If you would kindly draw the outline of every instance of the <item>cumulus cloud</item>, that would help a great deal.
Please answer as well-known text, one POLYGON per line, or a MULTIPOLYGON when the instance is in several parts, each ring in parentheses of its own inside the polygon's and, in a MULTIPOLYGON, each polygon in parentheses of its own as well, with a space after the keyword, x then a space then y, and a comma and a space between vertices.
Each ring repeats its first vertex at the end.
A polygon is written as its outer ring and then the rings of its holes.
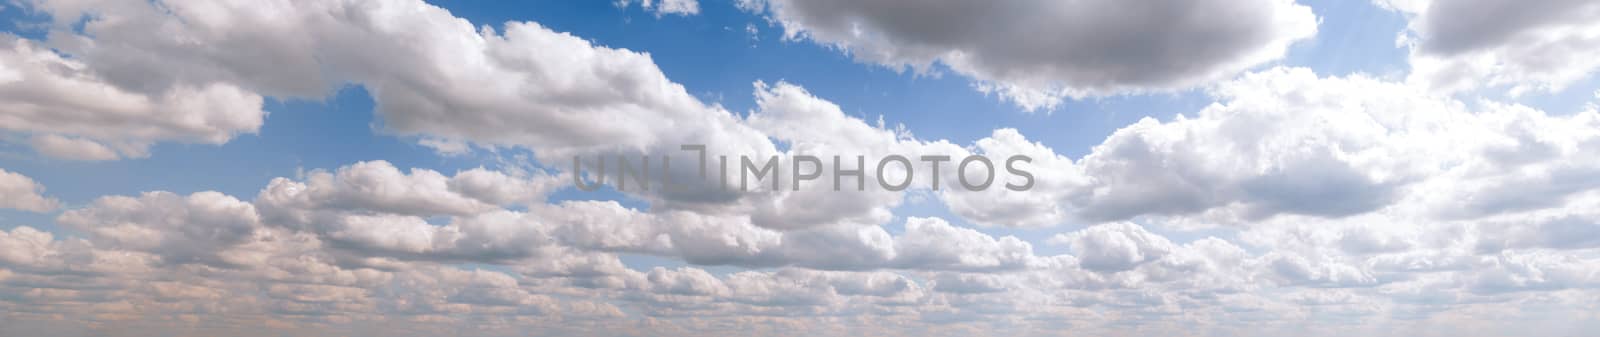
POLYGON ((748 217, 716 217, 680 211, 657 213, 647 213, 626 209, 613 202, 567 202, 556 206, 533 210, 552 225, 552 234, 560 242, 580 248, 617 252, 645 253, 680 258, 695 264, 771 267, 793 266, 829 270, 905 269, 910 270, 1021 270, 1039 263, 1045 258, 1033 254, 1031 245, 1015 237, 995 237, 970 229, 958 227, 938 218, 912 218, 907 220, 905 233, 893 236, 880 226, 830 226, 780 232, 752 225, 748 217))
POLYGON ((259 225, 260 220, 253 205, 216 192, 201 192, 185 196, 164 192, 148 192, 137 197, 113 196, 99 198, 86 208, 70 210, 60 215, 56 222, 86 232, 98 242, 113 248, 152 253, 161 257, 167 263, 218 262, 214 254, 242 242, 250 237, 259 225))
POLYGON ((52 134, 31 137, 30 144, 38 153, 51 157, 72 160, 95 161, 120 159, 119 154, 114 150, 99 143, 90 140, 73 138, 52 134))
POLYGON ((1481 86, 1506 86, 1514 94, 1534 90, 1555 92, 1593 74, 1600 64, 1589 55, 1600 49, 1600 6, 1590 1, 1544 1, 1535 3, 1497 0, 1455 1, 1379 1, 1379 5, 1404 13, 1411 18, 1408 30, 1401 38, 1401 42, 1410 46, 1412 70, 1409 80, 1444 90, 1472 89, 1481 86))
POLYGON ((939 195, 952 212, 968 220, 982 225, 1016 227, 1042 227, 1064 223, 1075 218, 1078 211, 1070 201, 1076 191, 1083 189, 1089 182, 1081 169, 1069 158, 1040 143, 1031 141, 1015 129, 997 129, 988 137, 977 140, 972 148, 974 154, 980 154, 996 161, 994 169, 998 177, 993 188, 979 191, 952 188, 941 191, 939 195), (1011 173, 1012 168, 1028 173, 1032 179, 1011 173), (1004 185, 1029 186, 1020 192, 1004 185), (1025 155, 1028 160, 1012 162, 1012 157, 1025 155))
MULTIPOLYGON (((356 163, 333 171, 314 170, 301 181, 278 177, 261 190, 253 204, 264 224, 313 233, 355 262, 381 264, 385 260, 442 260, 492 263, 530 258, 565 247, 604 252, 660 255, 697 264, 754 267, 796 266, 829 270, 905 269, 910 270, 1022 270, 1041 263, 1044 258, 1033 254, 1031 245, 1014 237, 995 237, 934 218, 909 218, 901 235, 890 235, 880 223, 832 224, 780 231, 759 225, 756 215, 735 215, 666 208, 635 210, 610 201, 566 201, 554 204, 528 203, 526 213, 504 209, 531 200, 539 200, 554 187, 551 176, 518 177, 481 168, 463 171, 450 178, 431 170, 415 169, 406 174, 385 161, 356 163)), ((77 224, 85 211, 72 211, 70 221, 77 224)))
MULTIPOLYGON (((151 141, 172 139, 211 143, 224 143, 235 133, 256 131, 265 113, 260 111, 261 95, 285 98, 321 98, 344 82, 366 86, 376 100, 386 128, 401 135, 418 135, 431 144, 470 142, 487 146, 525 146, 546 159, 567 158, 577 150, 675 150, 679 143, 705 143, 737 149, 760 148, 765 140, 735 123, 735 116, 699 101, 656 69, 648 54, 606 47, 529 22, 506 22, 502 32, 479 28, 443 9, 420 2, 343 1, 339 2, 280 1, 225 4, 185 1, 146 2, 109 0, 80 3, 45 1, 28 4, 52 17, 51 34, 42 44, 61 51, 57 54, 28 40, 9 37, 12 83, 50 81, 62 83, 48 88, 84 87, 78 91, 103 93, 106 98, 70 114, 39 111, 37 102, 11 111, 19 116, 5 128, 37 133, 63 133, 104 140, 127 156, 140 156, 151 141), (97 120, 129 120, 121 129, 82 124, 97 120), (40 119, 80 116, 76 123, 40 119), (93 117, 122 115, 151 116, 143 119, 93 117), (187 48, 193 45, 220 46, 216 48, 187 48), (117 12, 114 20, 99 13, 117 12), (164 34, 134 34, 153 30, 164 34)), ((680 12, 695 8, 692 1, 668 1, 651 5, 661 11, 680 12)), ((31 100, 52 99, 44 95, 31 95, 31 100)))
POLYGON ((499 205, 508 205, 541 199, 556 186, 555 178, 545 175, 529 177, 514 177, 501 172, 485 170, 480 168, 459 172, 452 178, 435 171, 417 168, 405 173, 386 161, 357 162, 334 171, 315 170, 307 174, 303 182, 282 178, 274 179, 257 199, 273 207, 267 213, 274 217, 301 218, 306 216, 294 212, 322 209, 345 210, 369 210, 375 212, 409 215, 467 215, 497 209, 499 205))
POLYGON ((1317 32, 1317 19, 1309 7, 1281 0, 1153 3, 1134 5, 1116 1, 1036 2, 983 3, 958 1, 918 2, 892 1, 811 1, 755 0, 738 2, 741 8, 764 16, 783 27, 786 39, 806 39, 843 50, 859 61, 899 69, 912 68, 920 72, 931 71, 937 63, 973 80, 977 89, 993 93, 1027 110, 1052 109, 1066 98, 1185 88, 1220 79, 1281 57, 1291 43, 1312 37, 1317 32))
POLYGON ((54 210, 60 206, 60 202, 54 198, 43 196, 45 187, 24 175, 0 169, 0 208, 8 208, 36 212, 46 212, 54 210))
POLYGON ((1171 242, 1160 236, 1153 234, 1134 224, 1124 222, 1095 226, 1076 232, 1054 236, 1050 241, 1066 244, 1070 246, 1074 256, 1078 258, 1083 267, 1090 270, 1112 272, 1128 270, 1146 262, 1157 260, 1170 253, 1175 247, 1171 242))
MULTIPOLYGON (((749 218, 680 210, 638 210, 603 201, 534 202, 523 212, 503 209, 536 198, 517 195, 524 190, 540 191, 540 179, 484 169, 465 170, 450 176, 422 169, 402 170, 384 162, 364 162, 295 179, 275 179, 251 204, 210 191, 184 196, 156 191, 136 197, 105 197, 84 208, 66 211, 56 222, 89 234, 84 238, 60 237, 21 226, 0 236, 0 288, 9 317, 34 317, 48 311, 92 314, 107 323, 138 321, 151 313, 208 319, 233 328, 269 329, 238 317, 268 317, 284 326, 384 323, 419 328, 474 324, 484 331, 576 331, 605 334, 633 331, 623 321, 654 320, 665 336, 722 330, 704 324, 724 324, 726 331, 760 333, 744 320, 765 317, 845 332, 855 325, 827 320, 842 314, 863 315, 913 328, 998 327, 981 322, 1079 313, 1077 324, 1112 331, 1128 317, 1163 317, 1182 311, 1217 319, 1293 320, 1304 303, 1365 317, 1373 302, 1407 311, 1440 304, 1468 306, 1519 294, 1588 290, 1593 283, 1582 241, 1517 241, 1496 255, 1471 256, 1478 240, 1505 236, 1474 234, 1475 228, 1422 210, 1394 207, 1342 217, 1291 214, 1260 219, 1237 238, 1172 239, 1150 228, 1184 226, 1187 216, 1158 217, 1152 224, 1107 223, 1056 236, 1071 255, 1040 256, 1021 238, 989 235, 935 218, 909 218, 899 231, 877 226, 827 226, 781 232, 753 225, 749 218), (771 269, 723 273, 704 266, 641 268, 622 264, 617 254, 650 254, 697 264, 771 269), (188 307, 150 303, 180 303, 229 310, 196 312, 188 307), (114 297, 139 309, 98 305, 114 297), (1333 288, 1363 290, 1333 294, 1319 292, 1333 288), (1259 292, 1282 292, 1299 296, 1258 296, 1259 292), (460 263, 502 266, 473 270, 460 263)), ((1587 209, 1600 200, 1581 193, 1555 207, 1565 212, 1587 209)), ((1552 234, 1584 229, 1587 222, 1550 224, 1552 234)), ((1394 200, 1426 206, 1425 199, 1406 197, 1394 200)), ((1025 323, 1039 329, 1050 320, 1025 323)))
POLYGON ((1185 114, 1166 122, 1148 118, 1118 130, 1076 163, 1086 184, 1059 197, 1083 220, 1119 220, 1145 215, 1203 214, 1201 222, 1248 223, 1275 216, 1350 217, 1404 204, 1405 210, 1440 217, 1472 218, 1510 212, 1559 206, 1587 193, 1593 166, 1579 160, 1593 150, 1595 117, 1592 110, 1562 116, 1519 105, 1489 102, 1470 104, 1408 85, 1362 76, 1320 77, 1302 68, 1280 68, 1249 74, 1211 89, 1219 101, 1190 116, 1185 114))
MULTIPOLYGON (((699 13, 699 3, 695 0, 639 0, 638 2, 642 8, 653 13, 658 17, 665 15, 674 15, 691 16, 699 13)), ((616 0, 617 7, 626 7, 637 1, 628 0, 616 0)))
POLYGON ((254 133, 259 129, 266 114, 262 109, 263 97, 228 83, 212 82, 182 82, 159 88, 131 89, 105 77, 99 69, 72 54, 64 55, 38 43, 8 33, 0 37, 0 129, 34 135, 32 145, 39 153, 52 157, 73 160, 104 160, 125 157, 146 157, 150 144, 161 141, 213 144, 224 143, 241 133, 254 133))
POLYGON ((308 173, 303 181, 281 178, 275 179, 262 189, 254 202, 264 221, 269 224, 310 231, 361 259, 366 257, 412 259, 490 261, 523 258, 536 254, 549 240, 523 212, 507 211, 505 207, 541 200, 556 187, 556 178, 547 175, 519 176, 478 168, 459 172, 451 178, 432 170, 418 169, 402 172, 387 161, 358 162, 331 172, 318 170, 308 173), (438 226, 429 221, 441 217, 449 219, 449 224, 438 226))

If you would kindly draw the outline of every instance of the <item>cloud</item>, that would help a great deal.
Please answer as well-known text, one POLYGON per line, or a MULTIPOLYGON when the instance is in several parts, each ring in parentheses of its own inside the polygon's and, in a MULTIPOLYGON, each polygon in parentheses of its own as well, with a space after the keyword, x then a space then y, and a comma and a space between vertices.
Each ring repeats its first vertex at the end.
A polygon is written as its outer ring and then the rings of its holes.
POLYGON ((261 224, 254 205, 216 192, 200 192, 186 196, 165 192, 147 192, 137 197, 110 196, 97 199, 89 207, 66 211, 57 218, 57 223, 82 231, 108 247, 157 254, 165 263, 222 263, 214 254, 248 239, 261 224))
POLYGON ((430 170, 413 169, 408 175, 384 161, 360 162, 333 171, 313 170, 301 181, 277 177, 253 201, 263 224, 314 233, 349 259, 499 262, 530 258, 560 247, 615 253, 643 253, 681 259, 695 264, 758 267, 800 266, 828 270, 920 269, 951 270, 1021 270, 1040 263, 1029 244, 1014 237, 994 237, 935 218, 908 218, 904 234, 892 236, 878 223, 824 225, 780 231, 759 226, 754 215, 733 215, 664 208, 634 210, 609 201, 566 201, 555 204, 529 203, 525 213, 502 208, 542 198, 554 188, 555 177, 543 176, 524 178, 482 168, 462 171, 451 178, 430 170))
MULTIPOLYGON (((152 3, 121 1, 74 3, 45 1, 28 4, 53 18, 47 45, 73 57, 70 61, 34 46, 35 42, 11 37, 11 62, 60 62, 60 67, 16 67, 15 76, 44 76, 106 94, 106 106, 161 112, 124 111, 120 114, 172 116, 171 120, 132 120, 126 127, 88 130, 71 123, 45 123, 37 116, 81 116, 84 121, 116 111, 82 111, 71 114, 30 113, 24 124, 5 127, 27 131, 65 133, 143 146, 151 141, 175 138, 216 144, 227 141, 234 133, 256 131, 265 113, 260 111, 260 96, 319 99, 344 82, 365 86, 377 103, 384 128, 397 134, 422 136, 427 143, 469 142, 485 146, 524 146, 545 160, 566 159, 579 151, 676 151, 679 144, 702 143, 736 149, 771 147, 761 137, 737 124, 733 115, 697 100, 680 85, 667 80, 647 54, 604 46, 530 22, 507 22, 500 33, 486 26, 485 31, 441 8, 419 2, 291 2, 220 4, 186 1, 152 3), (81 76, 34 74, 42 69, 58 69, 87 73, 81 76), (116 20, 91 13, 118 12, 116 20), (123 92, 151 93, 164 101, 123 92), (194 45, 220 46, 216 48, 188 48, 194 45), (160 30, 165 34, 132 34, 160 30)), ((676 10, 692 2, 668 1, 655 8, 676 10)))
POLYGON ((1470 286, 1474 292, 1485 293, 1495 293, 1536 290, 1554 290, 1592 288, 1600 286, 1600 273, 1596 273, 1595 261, 1567 256, 1536 252, 1505 253, 1486 261, 1487 266, 1478 270, 1470 286))
POLYGON ((1141 264, 1159 259, 1175 249, 1174 245, 1163 237, 1153 234, 1134 224, 1128 223, 1115 223, 1095 226, 1076 232, 1054 236, 1050 241, 1069 245, 1074 255, 1084 268, 1095 271, 1112 272, 1129 270, 1141 264))
MULTIPOLYGON (((365 162, 330 171, 315 171, 302 180, 276 179, 251 203, 209 191, 183 196, 155 191, 135 197, 104 197, 83 208, 66 211, 56 222, 88 235, 84 238, 61 237, 20 226, 0 237, 0 303, 13 318, 49 312, 71 313, 109 324, 162 324, 142 317, 168 315, 209 320, 229 329, 270 330, 299 326, 338 326, 378 322, 423 329, 471 324, 481 331, 584 331, 595 334, 625 334, 633 329, 624 322, 655 321, 671 336, 714 330, 696 320, 729 324, 728 331, 759 332, 745 320, 764 317, 828 329, 851 329, 827 318, 847 314, 897 322, 908 329, 946 329, 965 324, 1004 330, 983 321, 1080 313, 1074 324, 1115 331, 1125 317, 1164 317, 1180 309, 1220 320, 1251 314, 1270 321, 1291 319, 1304 297, 1257 296, 1333 288, 1372 289, 1318 302, 1322 310, 1362 312, 1364 306, 1398 300, 1438 303, 1493 303, 1497 297, 1592 288, 1593 275, 1583 274, 1587 245, 1552 241, 1547 248, 1511 244, 1500 258, 1472 257, 1473 233, 1455 221, 1438 221, 1397 228, 1407 214, 1393 208, 1346 217, 1284 216, 1264 219, 1236 237, 1176 241, 1151 230, 1192 219, 1166 216, 1151 224, 1114 223, 1095 225, 1050 240, 1068 245, 1070 255, 1038 256, 1026 240, 989 235, 935 218, 908 218, 902 228, 836 226, 780 231, 753 226, 748 220, 676 210, 632 210, 613 202, 581 201, 529 205, 524 213, 485 200, 513 200, 451 183, 482 180, 515 185, 530 180, 502 172, 474 168, 449 176, 426 170, 402 171, 384 162, 365 162), (629 267, 616 256, 643 253, 696 264, 764 269, 721 272, 713 266, 629 267), (311 223, 297 223, 263 215, 285 205, 306 207, 311 223), (483 209, 443 207, 466 199, 488 203, 483 209), (278 192, 320 195, 316 198, 278 198, 278 192), (279 200, 318 200, 311 204, 275 204, 279 200), (1427 262, 1430 254, 1459 260, 1427 262), (196 312, 194 307, 228 310, 196 312)), ((1570 210, 1590 209, 1596 198, 1573 198, 1570 210)), ((865 325, 854 328, 882 332, 883 326, 865 325)), ((1024 323, 1038 329, 1049 320, 1024 323)))
POLYGON ((101 144, 90 140, 70 138, 52 134, 31 137, 30 145, 39 153, 54 158, 73 160, 93 161, 112 160, 120 158, 116 151, 101 144))
POLYGON ((1270 0, 1239 2, 1155 3, 1132 6, 1115 1, 973 3, 958 1, 920 2, 874 1, 809 1, 759 0, 738 2, 740 8, 764 16, 783 27, 786 39, 805 39, 840 49, 859 61, 899 69, 911 68, 921 72, 932 71, 937 63, 973 80, 977 89, 997 95, 1027 110, 1052 109, 1068 98, 1187 88, 1227 77, 1281 57, 1291 43, 1315 36, 1318 20, 1308 7, 1288 1, 1270 0))
POLYGON ((262 109, 262 97, 228 83, 186 82, 145 90, 128 89, 106 78, 99 69, 72 54, 63 55, 37 43, 8 33, 0 37, 0 129, 34 135, 32 145, 38 152, 52 157, 75 160, 106 160, 124 157, 146 157, 151 144, 162 141, 211 144, 221 144, 242 133, 254 133, 259 129, 266 114, 262 109))
MULTIPOLYGON (((638 2, 642 8, 653 13, 658 17, 671 14, 685 16, 691 16, 699 13, 699 3, 695 0, 639 0, 638 2)), ((616 0, 617 7, 627 7, 636 1, 630 0, 616 0)))
POLYGON ((1142 215, 1206 214, 1206 221, 1237 223, 1287 215, 1339 218, 1363 214, 1398 205, 1421 205, 1437 215, 1480 216, 1519 208, 1521 203, 1533 208, 1556 206, 1582 189, 1561 187, 1587 185, 1591 165, 1571 161, 1592 149, 1594 117, 1590 112, 1557 116, 1523 106, 1493 103, 1472 105, 1407 85, 1355 75, 1344 77, 1320 77, 1304 68, 1279 68, 1250 74, 1215 86, 1211 92, 1219 100, 1194 116, 1182 115, 1164 122, 1148 118, 1118 130, 1077 163, 1089 184, 1076 193, 1064 196, 1085 220, 1120 220, 1142 215))
POLYGON ((523 258, 537 254, 550 240, 526 214, 502 208, 542 199, 556 187, 556 178, 545 175, 518 176, 478 168, 462 171, 451 178, 432 170, 414 169, 406 174, 386 161, 357 162, 332 172, 317 170, 307 174, 303 182, 277 177, 258 194, 254 202, 266 224, 310 231, 358 258, 489 261, 523 258), (434 225, 429 221, 441 217, 450 220, 445 226, 434 225))
POLYGON ((1412 81, 1443 90, 1463 90, 1486 86, 1506 86, 1513 95, 1533 90, 1555 92, 1594 73, 1600 63, 1588 56, 1600 48, 1600 5, 1587 1, 1546 1, 1534 3, 1497 0, 1476 0, 1472 1, 1411 1, 1398 3, 1378 1, 1380 5, 1410 16, 1409 30, 1401 36, 1401 42, 1411 47, 1412 81))
POLYGON ((553 226, 550 233, 560 242, 578 248, 621 253, 630 252, 675 257, 696 264, 753 267, 776 267, 791 266, 829 270, 865 270, 888 269, 929 270, 1021 270, 1038 263, 1041 258, 1033 254, 1031 245, 1014 237, 994 237, 969 229, 957 227, 937 218, 912 218, 907 220, 905 233, 892 236, 880 226, 830 226, 780 232, 752 225, 746 217, 728 217, 710 216, 681 211, 644 213, 624 208, 613 202, 566 202, 559 205, 532 211, 553 226))
POLYGON ((257 200, 270 206, 266 212, 270 217, 304 219, 304 212, 322 209, 345 210, 360 210, 405 215, 468 215, 498 209, 497 205, 509 205, 541 198, 555 187, 555 178, 543 175, 524 178, 479 168, 460 172, 453 177, 447 177, 435 171, 417 168, 405 173, 386 161, 357 162, 334 171, 316 170, 306 174, 304 183, 282 178, 274 179, 261 193, 257 200))
POLYGON ((43 195, 45 187, 24 175, 0 169, 0 208, 7 208, 35 212, 51 212, 61 206, 59 200, 43 195))
POLYGON ((968 220, 982 225, 1014 227, 1043 227, 1060 224, 1073 220, 1077 211, 1070 201, 1074 193, 1088 186, 1088 181, 1081 168, 1069 158, 1038 142, 1031 141, 1015 129, 996 129, 988 137, 978 140, 972 148, 974 154, 980 154, 994 160, 998 179, 992 188, 979 191, 951 188, 943 190, 938 194, 952 212, 968 220), (1030 173, 1032 179, 1011 173, 1012 168, 1030 173), (1019 155, 1026 156, 1027 160, 1012 162, 1012 158, 1019 155), (1007 185, 1026 187, 1021 191, 1010 189, 1007 185))
POLYGON ((0 281, 9 288, 19 285, 26 287, 34 275, 38 284, 49 284, 58 289, 73 289, 96 286, 98 282, 72 276, 145 272, 152 269, 154 259, 151 255, 132 252, 117 253, 94 249, 93 243, 83 239, 59 238, 50 233, 26 226, 19 226, 6 231, 0 231, 0 270, 7 269, 14 271, 0 281))

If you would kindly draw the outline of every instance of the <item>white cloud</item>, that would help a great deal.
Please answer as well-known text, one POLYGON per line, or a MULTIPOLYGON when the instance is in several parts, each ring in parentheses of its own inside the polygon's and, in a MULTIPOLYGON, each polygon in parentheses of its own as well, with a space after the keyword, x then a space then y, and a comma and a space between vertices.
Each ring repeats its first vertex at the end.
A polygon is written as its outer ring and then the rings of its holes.
POLYGON ((101 70, 75 57, 66 57, 33 41, 6 34, 0 37, 0 129, 34 135, 33 146, 39 152, 52 157, 80 160, 104 160, 122 157, 146 157, 151 143, 163 141, 214 144, 224 143, 241 133, 255 133, 260 127, 267 112, 262 111, 262 97, 226 83, 179 83, 156 90, 129 90, 103 77, 101 70))
POLYGON ((529 203, 527 212, 505 211, 502 207, 540 199, 551 190, 553 177, 520 178, 482 168, 463 171, 450 178, 431 170, 413 169, 408 175, 384 161, 356 163, 333 171, 314 170, 302 182, 277 177, 253 201, 265 224, 313 232, 349 257, 360 259, 441 260, 500 262, 537 256, 558 245, 593 251, 660 255, 699 264, 756 267, 798 266, 832 270, 904 269, 969 270, 1021 270, 1040 263, 1029 244, 1014 237, 994 237, 934 218, 908 218, 904 235, 891 236, 878 223, 818 225, 781 231, 758 226, 754 215, 735 215, 657 208, 643 211, 626 208, 615 202, 568 201, 555 204, 529 203))
POLYGON ((71 138, 53 134, 46 134, 32 137, 29 144, 39 153, 47 156, 61 159, 90 161, 113 160, 120 158, 119 154, 114 150, 94 141, 76 138, 71 138))
POLYGON ((1253 66, 1279 59, 1294 42, 1314 36, 1318 20, 1308 7, 1287 0, 1178 2, 1131 5, 1118 1, 1033 2, 997 3, 954 1, 919 2, 891 1, 805 1, 767 0, 738 2, 740 8, 762 15, 783 26, 787 39, 806 39, 841 49, 857 60, 897 69, 912 68, 920 72, 931 71, 936 63, 972 79, 979 90, 995 93, 1027 110, 1051 109, 1067 98, 1186 88, 1229 77, 1253 66))
POLYGON ((1401 42, 1411 47, 1411 81, 1443 90, 1462 90, 1488 86, 1506 86, 1514 94, 1533 90, 1555 92, 1594 73, 1600 66, 1600 62, 1589 56, 1600 49, 1600 6, 1591 1, 1573 0, 1530 2, 1499 0, 1474 0, 1470 1, 1431 1, 1377 2, 1411 17, 1408 31, 1401 36, 1401 42))
POLYGON ((686 16, 698 15, 700 8, 697 0, 616 0, 617 7, 626 7, 637 1, 646 11, 652 12, 658 17, 670 14, 686 16))
POLYGON ((644 253, 678 258, 697 264, 767 267, 793 266, 829 270, 865 270, 889 268, 915 270, 1021 270, 1040 263, 1040 257, 1033 254, 1031 245, 1014 237, 994 237, 970 229, 957 227, 937 218, 912 218, 907 220, 905 233, 894 237, 880 226, 830 226, 780 232, 752 225, 746 217, 719 217, 680 211, 644 213, 627 209, 613 202, 566 202, 559 205, 531 210, 551 226, 551 235, 560 242, 577 248, 616 252, 644 253))
POLYGON ((543 175, 525 177, 479 168, 463 171, 450 178, 433 170, 413 169, 407 174, 385 161, 355 163, 332 172, 318 170, 308 173, 303 182, 284 178, 275 179, 259 193, 254 202, 265 223, 317 233, 323 240, 341 245, 345 252, 360 258, 442 260, 495 261, 525 258, 536 254, 551 242, 535 220, 520 212, 508 211, 501 208, 542 199, 557 186, 555 178, 543 175), (441 227, 428 221, 443 216, 450 221, 441 227))
POLYGON ((432 170, 420 169, 403 172, 386 161, 357 162, 334 171, 317 170, 307 173, 303 183, 283 178, 274 179, 258 196, 258 202, 269 206, 264 212, 271 218, 305 219, 304 212, 323 209, 338 210, 363 210, 404 215, 468 215, 498 209, 497 205, 505 205, 539 199, 552 190, 554 179, 547 176, 528 178, 513 177, 499 172, 476 169, 460 172, 451 178, 432 170))
POLYGON ((0 169, 0 208, 8 208, 36 212, 48 212, 56 209, 60 206, 60 202, 54 198, 43 196, 45 187, 24 175, 0 169))
POLYGON ((76 282, 70 279, 50 279, 57 275, 134 273, 148 271, 154 260, 151 256, 132 252, 111 252, 94 249, 93 244, 86 240, 70 238, 58 238, 54 235, 28 226, 19 226, 8 231, 0 230, 0 270, 10 269, 15 271, 9 279, 0 278, 0 283, 13 287, 19 282, 26 282, 31 279, 68 289, 89 285, 80 280, 76 282))
POLYGON ((1069 245, 1074 255, 1085 269, 1106 272, 1118 272, 1132 269, 1144 263, 1160 259, 1175 249, 1174 245, 1165 238, 1146 231, 1139 225, 1123 222, 1094 226, 1080 231, 1054 236, 1050 241, 1069 245))
POLYGON ((1069 158, 1040 143, 1031 141, 1014 129, 1000 129, 992 132, 990 136, 977 141, 973 147, 974 153, 983 155, 995 161, 996 180, 991 188, 979 191, 951 188, 941 191, 939 195, 952 212, 970 221, 983 225, 1017 227, 1042 227, 1061 224, 1073 219, 1075 210, 1069 201, 1074 192, 1084 188, 1088 181, 1081 168, 1069 158), (1012 163, 1017 169, 1031 174, 1031 186, 1027 178, 1010 172, 1012 163), (1030 161, 1010 162, 1011 158, 1018 155, 1026 156, 1030 161), (1010 189, 1008 184, 1021 188, 1028 186, 1022 191, 1010 189))
POLYGON ((1285 214, 1338 218, 1369 212, 1397 203, 1407 190, 1403 187, 1454 168, 1468 170, 1462 163, 1474 163, 1480 152, 1469 151, 1486 140, 1484 126, 1462 103, 1406 86, 1360 76, 1322 78, 1302 68, 1280 68, 1249 74, 1217 86, 1211 91, 1220 100, 1191 117, 1184 114, 1164 123, 1148 118, 1116 131, 1077 163, 1090 183, 1071 198, 1084 219, 1117 220, 1142 215, 1209 214, 1210 221, 1247 222, 1285 214))
MULTIPOLYGON (((233 133, 255 131, 261 122, 260 97, 241 89, 283 98, 320 98, 345 81, 365 86, 375 99, 387 129, 403 135, 422 135, 425 142, 437 145, 465 141, 487 146, 525 146, 547 161, 568 158, 577 151, 676 151, 679 144, 702 143, 736 149, 771 147, 762 137, 737 124, 735 116, 698 100, 657 70, 648 54, 609 48, 529 22, 508 22, 500 33, 485 25, 484 30, 439 8, 422 2, 345 1, 341 2, 278 1, 223 4, 199 1, 164 1, 158 5, 142 2, 109 0, 84 3, 47 1, 31 4, 54 19, 47 44, 74 57, 70 62, 13 37, 13 58, 28 57, 59 63, 105 78, 78 76, 64 80, 87 81, 116 101, 105 105, 135 109, 148 99, 121 92, 171 92, 168 105, 186 108, 206 108, 217 117, 201 115, 141 127, 151 129, 176 123, 215 122, 201 125, 170 125, 192 134, 167 135, 179 130, 114 129, 140 131, 137 146, 162 138, 185 136, 209 143, 224 143, 233 133), (240 98, 234 106, 221 106, 222 98, 240 98), (188 48, 193 45, 230 46, 225 48, 188 48), (118 12, 114 19, 91 13, 118 12), (84 17, 81 33, 71 27, 84 17), (236 106, 253 107, 247 115, 236 106), (209 98, 186 98, 200 93, 209 98)), ((37 132, 70 132, 87 137, 127 136, 90 134, 57 122, 46 129, 33 124, 25 130, 37 132)), ((694 8, 681 0, 652 5, 663 10, 694 8)), ((459 152, 460 145, 440 148, 459 152)), ((20 67, 25 70, 50 67, 20 67)))
POLYGON ((57 223, 85 232, 97 242, 113 248, 152 253, 161 256, 166 263, 215 263, 220 261, 215 256, 217 252, 248 240, 261 223, 253 205, 216 192, 200 192, 185 196, 164 192, 147 192, 138 197, 110 196, 97 199, 89 207, 66 211, 58 217, 57 223))

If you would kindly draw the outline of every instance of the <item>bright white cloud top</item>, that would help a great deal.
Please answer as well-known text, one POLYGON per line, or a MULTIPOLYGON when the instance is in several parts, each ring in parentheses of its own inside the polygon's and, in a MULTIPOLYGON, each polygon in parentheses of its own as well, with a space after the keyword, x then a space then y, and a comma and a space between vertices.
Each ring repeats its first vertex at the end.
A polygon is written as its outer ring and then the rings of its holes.
MULTIPOLYGON (((61 201, 31 176, 0 168, 0 208, 34 217, 0 218, 0 335, 255 335, 892 336, 1284 336, 1576 336, 1600 328, 1600 109, 1553 111, 1438 89, 1461 83, 1554 91, 1592 78, 1594 65, 1582 60, 1597 9, 1584 2, 1463 5, 1391 1, 1377 4, 1406 13, 1412 73, 1401 76, 1320 74, 1313 68, 1271 65, 1294 43, 1315 39, 1319 19, 1309 6, 1277 0, 1184 3, 1062 2, 741 1, 736 4, 666 1, 638 3, 654 19, 693 20, 712 6, 737 7, 781 27, 785 37, 836 47, 858 61, 897 68, 948 69, 1028 110, 1054 107, 1069 99, 1197 89, 1208 104, 1167 119, 1148 117, 1120 127, 1078 156, 1009 127, 971 141, 929 138, 872 120, 792 81, 750 78, 750 111, 736 112, 676 81, 647 52, 614 48, 531 21, 473 22, 418 0, 268 1, 32 0, 21 7, 46 19, 41 36, 4 35, 0 52, 0 136, 9 147, 0 166, 39 160, 66 170, 150 160, 193 149, 162 144, 223 147, 273 124, 272 100, 321 100, 353 85, 370 94, 378 132, 438 151, 435 161, 470 160, 462 154, 488 154, 494 165, 448 171, 365 158, 275 175, 243 194, 179 186, 61 201), (572 198, 571 156, 681 154, 681 144, 707 144, 711 154, 807 154, 1027 155, 1039 183, 1028 191, 935 189, 920 179, 908 191, 805 189, 626 191, 598 200, 572 198), (1516 14, 1492 28, 1472 25, 1492 7, 1516 14), (943 211, 914 215, 918 204, 943 211)), ((939 176, 948 184, 961 178, 948 169, 939 176)))

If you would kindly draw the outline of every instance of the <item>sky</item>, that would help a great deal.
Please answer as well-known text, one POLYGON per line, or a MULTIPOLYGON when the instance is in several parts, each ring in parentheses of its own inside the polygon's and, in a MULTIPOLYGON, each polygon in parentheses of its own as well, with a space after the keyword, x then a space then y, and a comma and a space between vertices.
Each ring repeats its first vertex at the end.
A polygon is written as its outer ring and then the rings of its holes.
MULTIPOLYGON (((1600 116, 1600 3, 1583 0, 1160 1, 660 0, 578 1, 264 0, 14 0, 0 7, 0 255, 0 336, 1586 336, 1600 324, 1600 116), (614 176, 594 192, 573 185, 603 177, 594 166, 573 170, 573 158, 673 158, 663 177, 694 178, 688 144, 706 145, 706 154, 779 159, 775 185, 743 190, 718 189, 708 178, 678 190, 620 188, 614 176), (994 187, 962 189, 956 163, 971 156, 994 160, 994 187), (857 155, 865 157, 864 189, 835 191, 827 181, 856 179, 824 168, 857 155), (1026 156, 1031 189, 999 188, 1024 181, 1004 169, 1012 156, 1026 156), (817 180, 798 182, 794 169, 805 154, 821 157, 817 180), (913 158, 905 168, 869 169, 892 154, 913 158), (909 176, 910 188, 895 192, 871 182, 909 176), (920 156, 954 157, 937 169, 920 156)), ((739 181, 738 170, 711 173, 739 181)))

